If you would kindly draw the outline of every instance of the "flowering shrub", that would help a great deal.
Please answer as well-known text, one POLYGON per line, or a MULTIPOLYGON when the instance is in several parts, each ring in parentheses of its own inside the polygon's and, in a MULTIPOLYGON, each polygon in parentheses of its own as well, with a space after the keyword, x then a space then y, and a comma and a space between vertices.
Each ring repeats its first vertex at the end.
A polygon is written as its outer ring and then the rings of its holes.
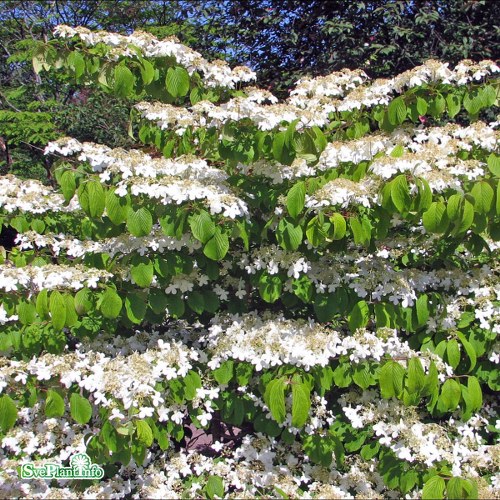
POLYGON ((299 81, 285 102, 278 102, 268 91, 241 86, 256 76, 249 70, 209 62, 175 40, 159 41, 144 32, 126 36, 61 26, 55 31, 63 39, 40 47, 34 60, 35 71, 67 71, 81 84, 94 84, 133 101, 132 127, 145 147, 128 151, 66 138, 48 144, 46 154, 54 156, 58 189, 8 176, 0 178, 0 221, 18 230, 17 247, 2 253, 0 268, 0 384, 1 494, 5 496, 55 497, 268 497, 343 498, 347 497, 470 498, 498 496, 500 456, 498 419, 500 302, 499 274, 500 196, 497 122, 487 123, 498 100, 498 68, 492 61, 463 61, 454 68, 435 60, 388 80, 372 81, 359 70, 299 81), (85 452, 106 470, 104 479, 87 482, 24 480, 17 475, 21 463, 67 463, 72 454, 85 452))

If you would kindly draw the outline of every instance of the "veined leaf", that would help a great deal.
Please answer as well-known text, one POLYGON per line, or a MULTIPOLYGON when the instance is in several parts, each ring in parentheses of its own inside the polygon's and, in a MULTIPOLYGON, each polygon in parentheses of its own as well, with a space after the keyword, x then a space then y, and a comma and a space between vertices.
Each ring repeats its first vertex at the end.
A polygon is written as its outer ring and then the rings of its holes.
POLYGON ((152 216, 148 209, 144 207, 140 207, 137 211, 130 209, 127 218, 127 228, 132 235, 137 237, 149 235, 151 231, 153 222, 152 216))
POLYGON ((406 117, 407 109, 404 101, 402 97, 398 97, 393 99, 389 105, 388 110, 388 115, 389 123, 393 125, 399 125, 404 121, 406 117))
POLYGON ((210 215, 206 211, 202 210, 200 212, 191 216, 189 220, 190 227, 194 237, 200 241, 204 244, 213 237, 216 231, 216 226, 210 215))
POLYGON ((401 214, 409 210, 411 201, 409 188, 408 183, 404 175, 398 175, 391 183, 391 198, 394 205, 401 214))
POLYGON ((109 319, 113 319, 117 317, 120 313, 122 308, 122 300, 115 290, 109 286, 103 294, 101 298, 100 305, 100 309, 104 317, 109 319))
POLYGON ((280 377, 279 379, 271 380, 266 387, 264 398, 271 411, 273 418, 279 423, 284 422, 286 416, 285 401, 284 393, 285 389, 284 377, 280 377))
POLYGON ((289 191, 287 195, 286 203, 288 212, 291 217, 296 218, 300 214, 304 207, 306 190, 304 181, 300 181, 293 186, 289 191))
POLYGON ((299 428, 303 426, 309 417, 309 411, 311 404, 309 387, 303 382, 300 376, 294 376, 292 379, 292 426, 299 428))
POLYGON ((422 493, 422 500, 439 500, 444 498, 445 482, 443 478, 437 475, 430 478, 424 485, 422 493))
POLYGON ((77 393, 73 393, 70 398, 70 411, 71 415, 76 422, 80 424, 85 424, 89 422, 91 418, 92 414, 92 407, 88 400, 84 397, 77 393))
POLYGON ((208 240, 203 249, 203 253, 211 260, 218 261, 224 258, 227 253, 229 249, 229 239, 226 233, 223 233, 219 227, 217 227, 212 237, 208 240))
POLYGON ((114 70, 114 90, 115 94, 121 97, 128 97, 132 93, 134 86, 135 82, 135 78, 129 68, 123 65, 117 65, 114 70))
POLYGON ((0 431, 5 432, 5 433, 13 427, 17 419, 18 414, 16 406, 12 399, 8 395, 4 394, 5 395, 0 396, 0 431))
POLYGON ((181 97, 186 96, 189 91, 190 85, 190 78, 188 72, 183 68, 179 66, 167 69, 166 82, 166 88, 169 93, 174 97, 181 97))
POLYGON ((45 404, 45 414, 48 418, 61 417, 65 414, 65 405, 64 400, 56 390, 48 389, 45 404))
POLYGON ((403 390, 403 379, 405 372, 404 368, 396 362, 391 360, 385 363, 380 370, 379 381, 382 397, 387 398, 387 399, 395 396, 399 397, 403 390))
POLYGON ((422 218, 423 224, 425 228, 428 232, 435 233, 444 233, 449 225, 449 220, 446 211, 446 207, 444 203, 440 202, 433 202, 427 211, 423 214, 422 218))

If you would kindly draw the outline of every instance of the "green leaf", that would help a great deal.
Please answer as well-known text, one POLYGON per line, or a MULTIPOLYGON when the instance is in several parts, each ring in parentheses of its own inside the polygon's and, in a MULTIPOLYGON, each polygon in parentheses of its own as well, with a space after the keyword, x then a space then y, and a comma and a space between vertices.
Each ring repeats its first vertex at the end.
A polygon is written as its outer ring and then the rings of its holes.
POLYGON ((332 294, 317 294, 313 305, 314 309, 317 319, 321 322, 328 322, 332 320, 337 313, 336 302, 336 297, 332 294))
POLYGON ((147 447, 151 446, 153 442, 153 433, 151 428, 149 424, 144 420, 136 420, 135 423, 136 433, 138 441, 147 447))
POLYGON ((450 118, 454 118, 459 112, 461 108, 461 97, 455 94, 448 94, 446 98, 447 110, 448 108, 448 114, 450 118))
POLYGON ((319 464, 324 467, 328 467, 331 465, 333 457, 333 444, 329 438, 315 434, 311 435, 308 435, 303 438, 303 449, 313 463, 319 464))
POLYGON ((99 217, 103 214, 105 206, 105 193, 103 187, 99 181, 95 180, 91 180, 80 185, 78 189, 78 198, 80 206, 87 215, 91 217, 99 217))
POLYGON ((118 317, 122 309, 122 300, 115 290, 109 286, 104 292, 101 298, 100 303, 100 310, 104 317, 110 319, 114 319, 118 317))
POLYGON ((442 202, 433 202, 427 211, 423 214, 422 218, 423 224, 425 228, 428 232, 435 233, 444 233, 449 225, 449 220, 446 211, 446 205, 442 202))
POLYGON ((441 388, 441 393, 438 399, 437 409, 443 412, 450 411, 454 411, 457 407, 459 403, 461 395, 461 391, 460 384, 453 379, 447 379, 441 388))
POLYGON ((304 275, 297 279, 292 282, 292 287, 294 294, 298 297, 305 303, 309 303, 313 297, 314 291, 314 286, 312 282, 308 277, 304 275))
POLYGON ((343 239, 346 233, 347 228, 345 219, 342 215, 338 213, 334 213, 330 218, 330 222, 334 225, 334 229, 332 239, 335 240, 339 240, 343 239))
POLYGON ((77 51, 73 51, 68 54, 67 59, 67 64, 70 69, 73 70, 77 79, 84 74, 85 66, 85 61, 81 53, 77 51))
POLYGON ((471 194, 474 198, 474 207, 477 212, 487 214, 490 210, 492 206, 494 197, 494 192, 491 186, 485 181, 476 182, 471 191, 471 194))
POLYGON ((135 283, 140 287, 144 288, 149 287, 153 279, 154 273, 154 266, 152 261, 148 258, 143 256, 135 255, 132 260, 130 269, 131 275, 135 283))
POLYGON ((498 156, 494 153, 491 153, 488 158, 487 161, 488 167, 491 173, 497 177, 500 177, 500 156, 498 156))
POLYGON ((189 306, 192 310, 198 314, 202 314, 205 309, 205 303, 204 299, 203 294, 197 291, 194 291, 189 294, 187 301, 189 306))
POLYGON ((143 82, 144 86, 152 82, 154 78, 155 74, 155 70, 153 65, 147 60, 142 58, 141 63, 141 75, 143 82))
POLYGON ((379 381, 382 397, 387 399, 395 396, 399 397, 403 390, 403 378, 405 374, 404 368, 396 362, 391 360, 384 364, 380 370, 379 381))
POLYGON ((215 231, 213 236, 208 240, 203 249, 204 255, 210 259, 215 261, 219 261, 223 259, 227 253, 229 249, 229 239, 226 233, 223 233, 220 228, 217 227, 215 231))
POLYGON ((301 243, 303 238, 303 232, 301 226, 295 226, 292 222, 287 219, 282 219, 279 223, 276 233, 276 237, 280 246, 285 250, 289 250, 293 251, 297 250, 301 243))
POLYGON ((75 308, 77 314, 82 315, 86 314, 91 310, 93 306, 92 297, 92 291, 88 288, 83 288, 75 294, 74 300, 75 308))
POLYGON ((401 476, 399 481, 399 485, 403 493, 407 493, 414 488, 414 487, 418 482, 419 478, 419 474, 414 470, 410 469, 410 470, 404 472, 401 476))
POLYGON ((77 393, 73 393, 70 398, 70 412, 72 417, 77 423, 81 424, 85 424, 89 422, 91 418, 92 414, 92 407, 89 401, 84 397, 77 393))
POLYGON ((481 95, 477 89, 475 90, 470 90, 465 93, 463 100, 463 106, 467 111, 471 115, 476 115, 480 111, 483 106, 483 100, 481 95))
POLYGON ((424 294, 419 296, 417 300, 415 305, 417 317, 417 321, 419 326, 424 326, 427 322, 430 314, 429 313, 428 296, 424 294))
POLYGON ((393 125, 398 125, 402 123, 406 118, 407 110, 405 103, 402 97, 398 97, 391 101, 388 107, 388 115, 389 123, 393 125))
POLYGON ((292 426, 299 428, 303 426, 309 417, 309 410, 311 405, 310 394, 310 390, 308 386, 302 382, 301 378, 295 375, 292 380, 292 426))
POLYGON ((135 78, 131 71, 126 66, 122 65, 117 65, 114 70, 114 91, 118 96, 123 97, 128 97, 132 93, 134 86, 135 82, 135 78))
POLYGON ((380 442, 376 441, 369 444, 364 445, 361 449, 360 453, 361 457, 365 460, 370 460, 377 455, 380 449, 380 442))
POLYGON ((5 433, 13 427, 17 419, 18 413, 16 406, 14 402, 8 395, 4 394, 3 396, 0 396, 0 431, 5 433))
POLYGON ((392 150, 390 154, 391 157, 396 158, 403 156, 404 152, 404 146, 401 144, 397 144, 392 150))
POLYGON ((78 320, 77 312, 76 311, 74 298, 69 294, 63 294, 63 298, 65 302, 65 309, 66 313, 65 326, 70 327, 74 326, 78 320))
POLYGON ((322 224, 318 217, 319 216, 315 216, 307 223, 306 234, 307 238, 309 242, 313 247, 317 247, 326 241, 327 234, 327 230, 325 230, 326 223, 322 224))
POLYGON ((74 195, 76 190, 76 186, 75 173, 70 170, 66 170, 61 176, 59 180, 60 187, 66 202, 68 202, 72 199, 74 195))
POLYGON ((400 175, 391 181, 391 198, 395 206, 400 213, 406 212, 409 210, 411 201, 409 187, 405 175, 400 175))
POLYGON ((227 384, 232 379, 234 370, 234 360, 228 360, 223 362, 219 367, 212 372, 216 381, 220 384, 227 384))
POLYGON ((282 292, 282 282, 279 276, 275 275, 269 275, 266 271, 259 277, 259 292, 263 300, 269 303, 273 303, 277 301, 280 297, 282 292))
POLYGON ((343 388, 347 387, 351 384, 352 380, 352 368, 350 364, 345 363, 341 363, 336 368, 333 373, 333 378, 335 383, 338 387, 343 388))
POLYGON ((363 389, 367 389, 374 381, 373 377, 370 371, 369 365, 365 363, 362 363, 354 365, 354 370, 352 376, 353 381, 360 387, 363 389))
POLYGON ((292 218, 296 218, 302 211, 304 207, 306 190, 305 183, 301 181, 295 184, 289 191, 287 195, 286 204, 288 212, 292 218))
POLYGON ((424 388, 425 384, 425 375, 420 359, 416 357, 412 357, 408 362, 408 374, 407 379, 406 386, 410 394, 420 393, 420 391, 424 388))
POLYGON ((50 307, 51 321, 55 329, 60 330, 63 328, 66 322, 66 304, 64 299, 62 295, 57 291, 53 291, 50 296, 50 307))
POLYGON ((427 101, 419 97, 417 97, 416 103, 416 107, 419 114, 420 115, 424 116, 426 114, 428 107, 427 101))
POLYGON ((443 478, 437 475, 431 477, 425 484, 423 488, 422 495, 422 500, 429 500, 444 499, 445 483, 443 478))
MULTIPOLYGON (((49 305, 48 292, 45 288, 38 293, 36 301, 36 310, 39 316, 43 319, 49 318, 49 305)), ((78 293, 76 294, 78 297, 78 293)), ((75 297, 76 300, 76 295, 75 297)))
POLYGON ((34 304, 23 300, 17 305, 17 314, 20 322, 24 325, 29 325, 34 323, 36 318, 36 308, 34 304))
MULTIPOLYGON (((463 346, 469 358, 470 364, 468 371, 470 372, 471 371, 475 368, 477 360, 477 355, 475 350, 473 346, 465 337, 461 332, 457 332, 457 335, 463 346)), ((460 328, 460 325, 457 326, 460 328)))
POLYGON ((106 214, 113 224, 118 225, 122 223, 126 220, 130 205, 130 200, 128 196, 121 197, 114 195, 114 189, 109 189, 106 193, 106 201, 105 206, 106 210, 106 214))
POLYGON ((416 200, 416 204, 418 211, 422 211, 427 210, 430 206, 432 202, 432 192, 428 183, 425 179, 417 178, 415 182, 418 189, 418 195, 416 200))
POLYGON ((472 411, 476 411, 482 408, 483 401, 482 392, 480 384, 478 380, 475 376, 468 376, 467 387, 469 395, 471 401, 472 411))
POLYGON ((286 148, 285 144, 286 136, 286 132, 278 132, 274 137, 272 146, 273 156, 275 160, 279 162, 283 162, 284 150, 286 148))
POLYGON ((127 228, 132 235, 137 237, 149 235, 151 231, 153 222, 152 216, 148 209, 144 207, 140 207, 137 211, 130 209, 128 213, 127 220, 127 228))
POLYGON ((454 369, 457 367, 460 361, 460 351, 458 343, 455 339, 452 339, 447 342, 446 351, 446 360, 449 365, 454 369))
POLYGON ((369 320, 370 315, 369 308, 368 304, 363 300, 356 302, 349 315, 348 318, 349 329, 354 333, 358 328, 362 328, 366 326, 369 320))
POLYGON ((64 400, 56 390, 48 389, 45 404, 45 414, 48 418, 61 417, 65 414, 65 405, 64 400))
POLYGON ((368 219, 365 217, 360 218, 356 216, 349 218, 350 225, 352 232, 355 244, 359 245, 368 246, 370 242, 371 238, 371 225, 368 219))
POLYGON ((198 213, 191 216, 189 220, 190 227, 194 237, 202 243, 204 244, 208 242, 214 235, 216 231, 216 226, 210 215, 205 211, 203 210, 198 213))
POLYGON ((126 296, 125 301, 125 307, 128 319, 135 324, 140 324, 144 318, 146 313, 147 307, 147 303, 145 299, 143 294, 131 292, 126 296))
POLYGON ((283 423, 286 417, 284 390, 285 391, 284 377, 270 381, 266 387, 264 398, 265 401, 270 410, 273 417, 278 423, 283 423))
POLYGON ((429 110, 432 116, 435 117, 439 117, 444 111, 446 107, 446 101, 444 97, 440 94, 438 94, 431 100, 429 110))
POLYGON ((186 96, 189 91, 190 85, 190 78, 188 73, 183 67, 177 66, 173 68, 172 67, 167 70, 166 81, 166 88, 169 93, 174 97, 181 97, 186 96))
POLYGON ((224 498, 224 483, 221 477, 212 475, 208 477, 207 482, 205 487, 205 491, 210 500, 212 500, 216 496, 220 498, 224 498))
POLYGON ((462 212, 464 199, 461 194, 455 194, 450 196, 447 202, 447 215, 450 221, 454 221, 460 218, 462 212))
POLYGON ((452 235, 457 236, 465 233, 471 226, 474 220, 474 209, 473 205, 469 201, 465 199, 464 201, 463 208, 459 224, 456 227, 453 231, 452 235))
POLYGON ((447 495, 446 495, 449 500, 460 500, 466 497, 465 496, 462 487, 462 479, 458 477, 453 477, 448 481, 446 491, 447 495))

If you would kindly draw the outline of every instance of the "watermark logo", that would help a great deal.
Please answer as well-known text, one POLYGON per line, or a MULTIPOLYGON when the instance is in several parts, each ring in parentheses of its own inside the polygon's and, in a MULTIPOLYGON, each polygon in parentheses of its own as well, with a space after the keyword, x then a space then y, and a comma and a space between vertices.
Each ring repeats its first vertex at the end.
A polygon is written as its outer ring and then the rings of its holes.
POLYGON ((90 457, 85 453, 80 453, 73 455, 70 459, 70 467, 64 467, 58 464, 51 463, 47 463, 37 468, 33 463, 26 463, 21 466, 21 478, 26 479, 40 478, 43 479, 87 479, 85 480, 101 479, 104 475, 104 469, 98 465, 92 463, 90 457))

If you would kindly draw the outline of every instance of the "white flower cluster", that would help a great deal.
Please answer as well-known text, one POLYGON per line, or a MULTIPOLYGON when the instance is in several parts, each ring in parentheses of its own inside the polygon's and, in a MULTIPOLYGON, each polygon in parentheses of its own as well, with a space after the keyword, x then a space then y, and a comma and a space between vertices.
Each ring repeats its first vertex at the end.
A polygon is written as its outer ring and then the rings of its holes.
POLYGON ((84 287, 96 288, 99 282, 105 282, 113 276, 111 273, 103 270, 87 267, 80 265, 60 265, 48 264, 41 266, 35 266, 29 265, 22 267, 16 267, 8 263, 0 264, 0 290, 7 292, 13 292, 24 289, 34 292, 44 289, 50 290, 57 289, 67 289, 78 290, 84 287))
POLYGON ((489 470, 492 466, 498 468, 498 458, 495 465, 495 456, 498 452, 498 445, 485 445, 482 434, 488 424, 488 419, 498 408, 491 400, 475 415, 465 423, 453 418, 439 424, 422 422, 422 417, 414 407, 405 406, 395 399, 376 401, 376 394, 372 391, 365 391, 362 395, 352 392, 341 396, 340 400, 344 413, 355 428, 372 427, 380 444, 389 447, 400 459, 413 463, 420 462, 430 467, 441 461, 446 461, 452 464, 452 472, 454 476, 478 477, 478 469, 489 470))
POLYGON ((194 179, 202 181, 222 182, 228 177, 224 171, 209 166, 205 160, 194 157, 182 157, 175 159, 153 158, 139 150, 125 150, 121 148, 113 149, 105 145, 88 142, 81 142, 69 137, 64 137, 48 144, 45 149, 45 154, 56 153, 65 156, 73 156, 79 153, 78 160, 89 163, 94 172, 102 172, 101 177, 103 181, 110 180, 111 174, 117 175, 122 179, 133 177, 158 178, 165 177, 177 177, 183 179, 194 179))
MULTIPOLYGON (((470 297, 471 303, 478 304, 484 301, 485 294, 493 300, 497 300, 491 290, 498 287, 498 269, 486 265, 465 271, 457 268, 428 270, 416 268, 398 268, 397 260, 411 247, 411 253, 426 255, 432 254, 436 238, 427 240, 423 248, 419 248, 421 243, 412 239, 404 245, 401 238, 387 239, 382 243, 385 248, 374 254, 358 248, 350 248, 349 253, 343 254, 328 253, 314 260, 308 261, 298 252, 286 252, 275 245, 264 245, 248 254, 242 253, 238 267, 251 275, 262 269, 272 275, 285 270, 289 278, 284 286, 286 290, 292 291, 292 279, 307 276, 315 286, 317 293, 331 293, 343 286, 353 289, 361 299, 367 298, 373 301, 387 300, 396 305, 400 304, 404 307, 412 307, 419 294, 434 290, 440 290, 448 294, 456 294, 460 297, 470 297)), ((484 311, 491 318, 495 317, 496 307, 485 304, 484 311)))
POLYGON ((338 332, 313 321, 295 320, 287 320, 282 316, 254 311, 243 316, 235 315, 214 317, 206 335, 199 339, 211 354, 211 359, 207 365, 213 369, 218 367, 222 361, 229 359, 246 361, 254 365, 257 371, 284 364, 302 367, 307 370, 314 366, 325 366, 334 358, 347 354, 354 364, 366 359, 379 361, 386 355, 393 357, 405 357, 415 354, 406 343, 399 339, 395 330, 381 329, 375 333, 360 328, 353 336, 344 336, 338 332))
POLYGON ((297 81, 295 87, 290 93, 290 103, 297 105, 301 105, 303 96, 310 97, 337 97, 345 95, 346 92, 355 88, 367 81, 369 78, 363 70, 355 70, 343 69, 342 71, 330 73, 329 75, 312 78, 306 77, 297 81))
POLYGON ((64 198, 61 194, 55 193, 51 187, 45 186, 40 182, 36 180, 22 180, 12 175, 0 176, 0 207, 8 213, 19 212, 38 214, 42 214, 48 212, 72 212, 78 209, 77 203, 73 200, 68 206, 64 202, 64 198))
POLYGON ((351 205, 360 205, 368 208, 378 201, 379 184, 373 179, 368 177, 356 182, 349 179, 341 178, 334 179, 323 186, 312 195, 306 195, 305 207, 309 208, 318 209, 322 207, 334 207, 344 209, 351 205))
POLYGON ((156 340, 156 347, 144 349, 144 334, 138 334, 123 342, 115 342, 109 337, 107 350, 102 348, 106 335, 99 337, 99 351, 80 345, 78 350, 59 355, 44 354, 30 361, 4 362, 0 377, 0 387, 13 386, 18 381, 25 383, 29 376, 39 381, 58 380, 66 388, 76 385, 90 393, 95 404, 113 409, 114 418, 128 420, 127 416, 122 414, 118 408, 127 409, 149 406, 166 415, 169 410, 162 405, 168 395, 168 391, 160 392, 154 388, 156 383, 180 377, 184 377, 193 366, 194 362, 205 357, 202 353, 195 349, 189 348, 179 340, 164 341, 156 335, 150 336, 156 340), (138 346, 142 352, 135 352, 138 346))
POLYGON ((138 54, 147 58, 172 57, 191 74, 196 71, 202 73, 204 82, 209 87, 223 87, 234 88, 239 82, 249 82, 255 80, 256 74, 247 67, 240 66, 232 69, 224 61, 215 61, 211 63, 203 58, 201 54, 182 44, 174 37, 170 37, 164 40, 159 40, 149 33, 137 31, 129 35, 124 35, 102 31, 92 31, 83 27, 74 28, 64 25, 58 25, 53 33, 60 38, 67 38, 78 37, 87 46, 94 46, 98 44, 103 44, 109 47, 108 57, 112 60, 117 60, 121 58, 137 58, 138 54))
POLYGON ((360 83, 365 79, 365 75, 347 70, 324 77, 299 81, 298 86, 285 102, 277 104, 272 96, 255 96, 255 91, 251 91, 247 97, 237 97, 219 105, 204 101, 199 102, 188 111, 184 109, 179 110, 168 104, 142 102, 135 106, 143 118, 155 122, 160 128, 165 129, 172 126, 183 131, 189 126, 194 128, 205 127, 222 127, 226 122, 249 119, 261 130, 272 130, 283 122, 298 120, 297 130, 314 126, 324 126, 331 123, 331 112, 350 111, 364 107, 369 108, 378 104, 387 105, 397 94, 426 82, 454 83, 460 85, 479 80, 500 71, 499 67, 492 61, 487 60, 476 63, 466 60, 458 64, 454 70, 449 70, 445 64, 434 61, 428 61, 423 65, 403 73, 392 79, 376 80, 372 83, 360 83), (356 87, 345 95, 343 89, 356 87), (266 97, 272 104, 262 104, 266 97))
POLYGON ((195 250, 200 248, 201 244, 198 240, 193 240, 188 234, 184 235, 179 239, 164 235, 160 229, 155 227, 149 236, 131 238, 127 233, 118 236, 97 241, 89 240, 81 240, 62 234, 51 234, 41 235, 33 231, 29 231, 18 235, 16 239, 17 246, 22 250, 36 248, 50 248, 53 255, 58 256, 63 252, 67 257, 80 258, 87 254, 100 253, 105 253, 113 257, 119 254, 125 255, 136 252, 142 256, 151 252, 162 253, 166 251, 178 251, 184 249, 191 253, 195 250))
POLYGON ((118 174, 120 179, 116 184, 115 195, 125 196, 129 193, 136 197, 141 195, 158 200, 163 204, 180 204, 188 201, 205 200, 212 214, 222 214, 226 217, 235 218, 248 215, 248 209, 246 203, 235 195, 228 184, 224 182, 227 176, 222 170, 207 166, 206 161, 191 157, 180 158, 175 160, 154 158, 139 151, 128 151, 121 149, 112 149, 106 146, 90 143, 81 143, 70 138, 64 138, 48 144, 45 152, 73 155, 79 153, 78 160, 90 162, 94 171, 101 172, 100 177, 101 182, 108 182, 113 174, 118 174))
MULTIPOLYGON (((367 464, 354 455, 346 456, 346 463, 342 470, 336 468, 335 459, 329 468, 311 463, 302 453, 298 443, 287 445, 272 438, 260 435, 243 437, 237 447, 233 448, 230 443, 213 443, 212 449, 221 449, 224 454, 224 461, 196 450, 176 451, 172 448, 160 454, 148 451, 144 464, 136 464, 133 460, 129 466, 122 466, 115 476, 101 481, 97 484, 83 485, 82 491, 75 493, 64 480, 57 487, 43 479, 19 480, 16 468, 21 462, 25 463, 27 459, 10 460, 0 456, 1 475, 0 494, 8 497, 25 496, 32 498, 122 498, 126 496, 133 498, 179 498, 200 496, 208 475, 218 475, 226 484, 224 498, 254 498, 265 495, 274 497, 280 492, 294 498, 343 498, 361 495, 365 498, 378 498, 383 495, 394 497, 397 493, 387 489, 377 471, 377 460, 367 464)), ((64 429, 55 429, 50 421, 46 427, 39 427, 44 437, 50 433, 65 442, 74 439, 74 444, 65 445, 67 450, 81 451, 83 432, 76 431, 72 434, 64 429)), ((54 463, 60 463, 66 452, 49 459, 54 463)), ((37 460, 35 465, 40 466, 43 461, 37 460)))

